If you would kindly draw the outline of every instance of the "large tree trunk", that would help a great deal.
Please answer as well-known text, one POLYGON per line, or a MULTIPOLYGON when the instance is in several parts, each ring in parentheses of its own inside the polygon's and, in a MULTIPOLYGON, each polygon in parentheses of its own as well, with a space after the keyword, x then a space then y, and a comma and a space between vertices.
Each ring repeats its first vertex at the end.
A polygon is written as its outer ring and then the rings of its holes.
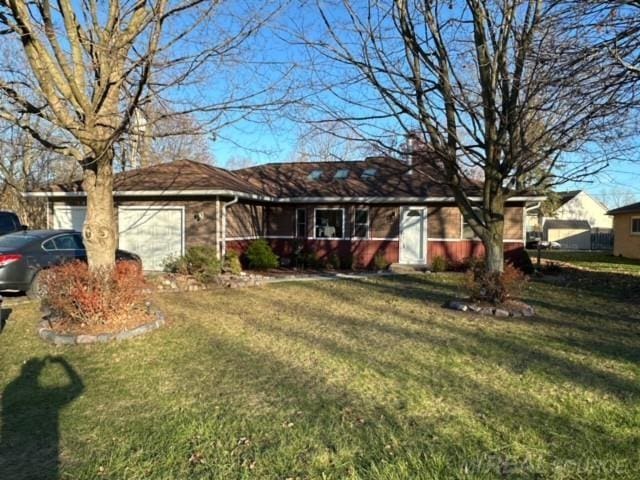
POLYGON ((504 271, 504 201, 500 198, 492 198, 488 210, 485 215, 486 219, 487 227, 485 234, 481 236, 485 250, 485 270, 489 273, 500 273, 504 271))
POLYGON ((113 169, 112 165, 114 154, 113 149, 108 149, 106 154, 98 159, 87 159, 83 164, 83 188, 87 196, 87 213, 83 230, 84 241, 87 252, 89 267, 92 271, 107 270, 113 269, 115 265, 115 253, 117 246, 117 236, 113 197, 113 169))
POLYGON ((483 241, 485 249, 485 268, 487 272, 491 273, 504 271, 504 248, 502 235, 498 236, 492 236, 483 241))

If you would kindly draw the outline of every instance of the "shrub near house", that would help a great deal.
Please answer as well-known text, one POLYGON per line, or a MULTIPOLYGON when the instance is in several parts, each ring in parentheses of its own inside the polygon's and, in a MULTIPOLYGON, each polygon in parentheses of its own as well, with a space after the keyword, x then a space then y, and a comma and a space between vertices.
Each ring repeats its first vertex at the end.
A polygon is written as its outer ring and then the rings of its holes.
POLYGON ((263 269, 278 268, 278 256, 273 251, 269 244, 263 239, 259 239, 252 242, 249 246, 246 254, 249 265, 252 268, 259 269, 259 270, 263 269))

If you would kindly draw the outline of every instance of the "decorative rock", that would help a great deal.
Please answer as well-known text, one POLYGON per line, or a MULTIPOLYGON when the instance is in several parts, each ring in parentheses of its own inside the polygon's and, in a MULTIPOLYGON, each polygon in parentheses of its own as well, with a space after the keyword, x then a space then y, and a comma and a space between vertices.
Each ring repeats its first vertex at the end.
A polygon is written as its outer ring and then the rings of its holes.
POLYGON ((460 311, 466 311, 468 310, 468 306, 464 303, 459 301, 450 301, 448 305, 449 308, 460 311))
POLYGON ((69 345, 99 343, 105 343, 114 340, 123 340, 135 337, 154 330, 164 325, 165 321, 164 315, 160 311, 156 310, 151 312, 156 317, 155 321, 139 326, 131 330, 115 333, 108 333, 96 335, 90 335, 82 334, 78 335, 60 334, 51 329, 48 320, 42 320, 39 325, 38 334, 45 341, 58 345, 69 345))
POLYGON ((72 335, 66 335, 54 334, 52 340, 55 345, 74 345, 76 342, 76 336, 72 335))
POLYGON ((76 343, 79 344, 84 344, 95 343, 97 340, 95 336, 91 335, 78 335, 76 338, 76 343))
POLYGON ((497 307, 489 306, 484 306, 476 304, 470 301, 458 300, 451 300, 444 305, 448 308, 463 312, 467 311, 481 315, 490 316, 494 316, 504 318, 512 316, 513 317, 530 317, 536 314, 532 306, 516 301, 509 301, 497 307))

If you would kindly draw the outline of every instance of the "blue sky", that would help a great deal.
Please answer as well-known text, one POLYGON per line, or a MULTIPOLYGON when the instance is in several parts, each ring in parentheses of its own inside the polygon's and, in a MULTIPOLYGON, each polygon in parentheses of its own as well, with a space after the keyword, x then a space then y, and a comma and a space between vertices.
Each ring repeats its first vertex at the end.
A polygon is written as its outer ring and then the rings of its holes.
MULTIPOLYGON (((239 122, 221 131, 210 147, 218 165, 226 166, 234 159, 245 158, 254 163, 291 161, 299 134, 300 127, 279 115, 269 119, 269 123, 256 120, 239 122)), ((624 157, 615 161, 606 169, 580 183, 568 183, 559 188, 566 189, 584 189, 588 191, 606 204, 611 205, 622 200, 631 201, 640 201, 640 147, 635 153, 631 152, 624 157)), ((295 51, 273 33, 266 33, 257 39, 256 50, 261 51, 266 68, 272 60, 278 63, 276 70, 280 69, 289 61, 294 61, 299 58, 300 51, 295 51)), ((310 20, 312 12, 310 8, 302 7, 302 11, 307 18, 296 17, 295 22, 299 25, 310 20)), ((634 142, 640 146, 640 127, 637 127, 638 139, 634 142)), ((271 78, 267 72, 263 78, 271 78)))

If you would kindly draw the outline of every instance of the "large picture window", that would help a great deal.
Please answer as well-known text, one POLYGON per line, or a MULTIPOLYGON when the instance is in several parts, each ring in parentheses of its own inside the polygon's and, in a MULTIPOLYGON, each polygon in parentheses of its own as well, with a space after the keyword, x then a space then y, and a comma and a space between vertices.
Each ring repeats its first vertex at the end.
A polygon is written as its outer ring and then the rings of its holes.
POLYGON ((317 209, 315 212, 315 234, 316 238, 343 238, 344 222, 344 209, 317 209))
POLYGON ((307 212, 305 208, 297 208, 296 211, 296 236, 299 238, 307 238, 307 212))
POLYGON ((640 217, 633 217, 631 220, 631 233, 640 235, 640 217))
POLYGON ((369 209, 355 209, 354 226, 354 237, 359 238, 369 238, 369 209))

